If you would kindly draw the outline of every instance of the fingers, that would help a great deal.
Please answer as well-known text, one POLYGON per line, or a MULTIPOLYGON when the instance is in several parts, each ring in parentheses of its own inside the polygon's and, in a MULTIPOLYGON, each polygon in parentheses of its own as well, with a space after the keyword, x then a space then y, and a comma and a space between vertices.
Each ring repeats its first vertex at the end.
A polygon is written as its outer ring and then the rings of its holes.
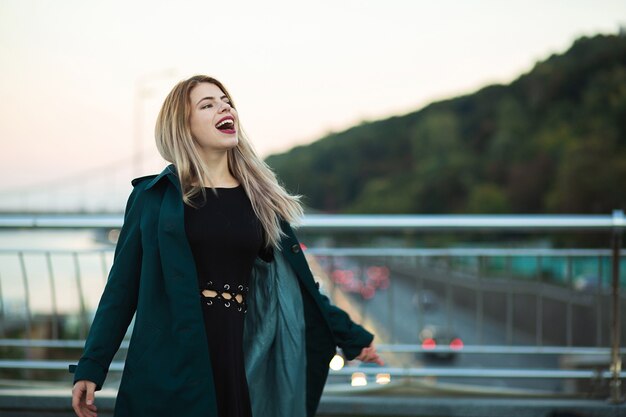
POLYGON ((75 412, 78 417, 97 417, 97 408, 94 403, 95 382, 80 380, 74 386, 72 392, 72 406, 75 412), (86 403, 90 401, 90 404, 86 403))
POLYGON ((96 384, 90 381, 86 381, 87 389, 85 399, 85 403, 83 406, 83 410, 84 414, 88 417, 97 417, 96 411, 97 409, 94 403, 95 399, 95 392, 96 384))
POLYGON ((384 362, 382 359, 378 354, 374 352, 367 355, 362 359, 360 360, 363 362, 373 362, 378 364, 382 366, 383 364, 384 366, 384 362))
POLYGON ((86 417, 97 417, 97 414, 95 408, 92 408, 96 406, 92 405, 86 405, 81 408, 82 415, 86 417), (91 409, 87 407, 92 407, 91 409))
POLYGON ((75 412, 78 417, 86 417, 82 410, 81 403, 80 405, 84 393, 86 389, 85 381, 77 381, 72 390, 72 406, 75 412))
POLYGON ((384 364, 384 362, 382 358, 377 354, 374 354, 376 355, 372 358, 371 362, 374 362, 378 364, 379 365, 383 366, 384 364))
POLYGON ((384 363, 376 351, 376 349, 373 343, 370 345, 371 353, 370 351, 370 356, 368 359, 369 362, 374 362, 380 365, 384 365, 384 363))
POLYGON ((373 343, 371 343, 370 346, 363 348, 360 354, 355 358, 363 362, 374 362, 380 365, 384 365, 384 362, 376 352, 376 349, 373 343))

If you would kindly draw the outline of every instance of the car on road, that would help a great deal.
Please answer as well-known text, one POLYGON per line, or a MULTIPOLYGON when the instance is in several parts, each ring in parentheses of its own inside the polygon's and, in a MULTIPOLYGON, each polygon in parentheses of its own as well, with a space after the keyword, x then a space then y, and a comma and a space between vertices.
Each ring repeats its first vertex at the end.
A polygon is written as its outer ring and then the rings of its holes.
POLYGON ((422 352, 424 359, 445 360, 452 360, 456 359, 458 352, 462 350, 463 346, 462 340, 455 330, 445 325, 426 324, 420 331, 418 336, 421 346, 424 350, 422 352), (435 349, 439 347, 447 347, 452 350, 447 351, 440 351, 435 349))

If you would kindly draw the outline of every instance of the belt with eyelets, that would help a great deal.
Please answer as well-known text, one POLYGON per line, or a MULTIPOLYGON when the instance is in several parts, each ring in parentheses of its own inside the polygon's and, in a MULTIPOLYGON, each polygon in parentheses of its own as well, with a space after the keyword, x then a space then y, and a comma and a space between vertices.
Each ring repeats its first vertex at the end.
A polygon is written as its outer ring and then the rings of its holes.
POLYGON ((237 311, 245 313, 247 312, 247 306, 246 299, 249 289, 247 285, 239 284, 230 284, 226 283, 220 286, 216 285, 211 280, 205 282, 204 287, 200 289, 201 294, 204 298, 203 301, 207 306, 211 306, 217 303, 222 304, 225 308, 235 307, 237 311))

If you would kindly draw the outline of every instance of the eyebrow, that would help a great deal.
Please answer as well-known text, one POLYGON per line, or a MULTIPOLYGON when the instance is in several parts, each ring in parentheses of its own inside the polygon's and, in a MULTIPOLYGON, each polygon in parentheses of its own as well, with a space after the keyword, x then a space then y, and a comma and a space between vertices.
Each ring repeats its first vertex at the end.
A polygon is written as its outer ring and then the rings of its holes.
MULTIPOLYGON (((197 103, 198 104, 204 100, 210 99, 208 100, 214 100, 215 98, 216 97, 208 96, 206 97, 205 97, 199 100, 197 103)), ((223 95, 220 99, 229 98, 225 95, 223 95)))

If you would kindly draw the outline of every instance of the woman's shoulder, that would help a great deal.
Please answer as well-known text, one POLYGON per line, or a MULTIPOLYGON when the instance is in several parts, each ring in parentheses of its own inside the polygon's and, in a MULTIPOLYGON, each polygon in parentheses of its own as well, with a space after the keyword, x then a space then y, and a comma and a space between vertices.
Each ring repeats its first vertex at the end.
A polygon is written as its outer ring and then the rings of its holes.
POLYGON ((133 186, 133 188, 128 199, 128 205, 137 206, 139 207, 143 206, 145 198, 143 197, 145 193, 144 192, 149 183, 151 179, 153 179, 158 175, 154 174, 152 175, 148 175, 135 178, 130 181, 133 186))
POLYGON ((156 177, 159 174, 150 174, 152 175, 148 175, 135 178, 131 180, 131 185, 132 183, 133 187, 136 187, 139 183, 147 181, 156 177))

